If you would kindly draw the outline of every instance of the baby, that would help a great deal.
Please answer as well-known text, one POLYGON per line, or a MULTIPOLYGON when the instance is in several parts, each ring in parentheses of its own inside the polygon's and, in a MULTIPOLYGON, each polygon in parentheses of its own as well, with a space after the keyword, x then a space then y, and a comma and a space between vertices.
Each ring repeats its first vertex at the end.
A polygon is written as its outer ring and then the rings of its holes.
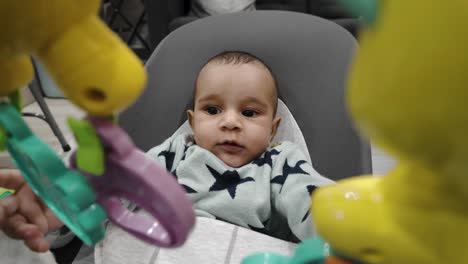
MULTIPOLYGON (((241 52, 224 52, 211 59, 200 72, 195 85, 193 109, 187 111, 188 120, 193 132, 172 136, 160 145, 150 150, 148 154, 174 174, 178 181, 186 190, 193 203, 197 215, 214 218, 241 226, 280 238, 295 241, 306 239, 314 235, 313 225, 309 215, 310 203, 310 196, 314 189, 332 182, 317 173, 297 146, 290 142, 272 144, 272 140, 282 119, 276 117, 277 91, 275 78, 267 66, 257 58, 249 54, 241 52)), ((43 204, 32 193, 26 185, 20 184, 21 178, 16 172, 8 176, 0 175, 0 186, 17 189, 17 194, 0 201, 0 227, 9 236, 18 239, 23 239, 32 250, 41 251, 47 250, 49 245, 43 234, 58 227, 57 220, 43 204)))
POLYGON ((275 117, 277 104, 277 91, 275 78, 267 66, 257 58, 249 54, 240 52, 225 52, 211 59, 201 70, 195 85, 193 109, 186 112, 193 134, 185 134, 169 138, 162 144, 150 150, 149 154, 162 164, 177 177, 179 182, 186 190, 194 205, 197 215, 212 217, 288 240, 301 240, 313 236, 313 229, 309 218, 310 194, 315 188, 332 182, 317 173, 297 146, 289 142, 270 144, 281 121, 279 117, 275 117))

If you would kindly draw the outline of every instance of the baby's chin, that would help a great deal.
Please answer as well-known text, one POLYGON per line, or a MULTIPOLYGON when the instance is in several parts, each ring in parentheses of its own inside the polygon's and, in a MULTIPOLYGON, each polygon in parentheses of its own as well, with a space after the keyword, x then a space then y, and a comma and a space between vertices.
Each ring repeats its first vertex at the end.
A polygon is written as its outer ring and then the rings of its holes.
POLYGON ((234 168, 238 168, 243 166, 249 163, 251 161, 246 160, 229 157, 217 157, 220 159, 227 165, 234 168))

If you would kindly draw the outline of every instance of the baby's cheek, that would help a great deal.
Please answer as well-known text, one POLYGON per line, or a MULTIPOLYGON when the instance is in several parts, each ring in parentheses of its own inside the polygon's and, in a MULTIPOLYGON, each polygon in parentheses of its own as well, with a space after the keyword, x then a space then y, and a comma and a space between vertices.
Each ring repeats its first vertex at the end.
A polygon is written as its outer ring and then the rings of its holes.
POLYGON ((265 132, 266 131, 258 131, 254 136, 254 137, 252 141, 252 145, 255 146, 256 152, 263 152, 269 145, 271 140, 271 136, 270 134, 265 132))
POLYGON ((195 137, 197 137, 199 141, 205 141, 210 138, 215 134, 215 130, 206 122, 200 122, 194 131, 195 137))

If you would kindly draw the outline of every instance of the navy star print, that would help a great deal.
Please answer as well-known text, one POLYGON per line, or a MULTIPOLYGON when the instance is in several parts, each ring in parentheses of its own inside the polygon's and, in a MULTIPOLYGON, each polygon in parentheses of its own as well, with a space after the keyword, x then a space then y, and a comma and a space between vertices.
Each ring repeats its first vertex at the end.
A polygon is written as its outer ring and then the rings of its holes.
POLYGON ((181 184, 181 185, 185 190, 187 193, 197 193, 195 190, 188 186, 184 184, 181 184))
POLYGON ((234 171, 226 171, 222 174, 221 174, 209 166, 207 164, 206 166, 215 179, 215 183, 210 187, 209 191, 216 191, 227 190, 233 200, 235 198, 237 186, 243 183, 251 181, 256 181, 252 177, 248 177, 241 179, 237 171, 233 170, 234 171))
POLYGON ((273 149, 270 151, 265 152, 263 156, 253 161, 252 163, 258 165, 259 167, 264 165, 265 164, 271 165, 269 166, 272 167, 272 156, 277 155, 280 153, 280 152, 275 149, 273 149))
MULTIPOLYGON (((308 185, 307 188, 307 190, 309 194, 310 197, 312 193, 317 187, 317 186, 312 185, 308 185)), ((310 213, 310 208, 311 210, 310 206, 306 213, 302 219, 301 223, 305 221, 309 215, 310 213)))
POLYGON ((175 152, 171 152, 166 150, 161 152, 158 155, 158 157, 161 156, 165 157, 166 164, 166 168, 169 172, 172 168, 172 167, 175 155, 175 152))
POLYGON ((185 160, 186 156, 186 152, 190 146, 191 145, 184 145, 184 149, 182 158, 181 159, 181 160, 185 160))
POLYGON ((303 160, 298 161, 294 167, 290 167, 286 158, 284 165, 283 164, 282 175, 277 176, 271 180, 271 183, 274 183, 282 185, 279 192, 281 192, 285 182, 290 174, 305 174, 310 175, 299 167, 307 161, 303 160))

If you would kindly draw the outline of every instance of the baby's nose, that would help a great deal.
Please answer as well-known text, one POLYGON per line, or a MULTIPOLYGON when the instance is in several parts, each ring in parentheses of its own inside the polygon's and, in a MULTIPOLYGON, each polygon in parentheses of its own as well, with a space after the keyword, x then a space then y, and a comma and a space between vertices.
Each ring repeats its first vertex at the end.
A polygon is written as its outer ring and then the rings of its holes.
POLYGON ((226 111, 223 116, 222 124, 222 128, 224 129, 233 130, 240 129, 241 127, 240 117, 239 114, 233 111, 226 111))

